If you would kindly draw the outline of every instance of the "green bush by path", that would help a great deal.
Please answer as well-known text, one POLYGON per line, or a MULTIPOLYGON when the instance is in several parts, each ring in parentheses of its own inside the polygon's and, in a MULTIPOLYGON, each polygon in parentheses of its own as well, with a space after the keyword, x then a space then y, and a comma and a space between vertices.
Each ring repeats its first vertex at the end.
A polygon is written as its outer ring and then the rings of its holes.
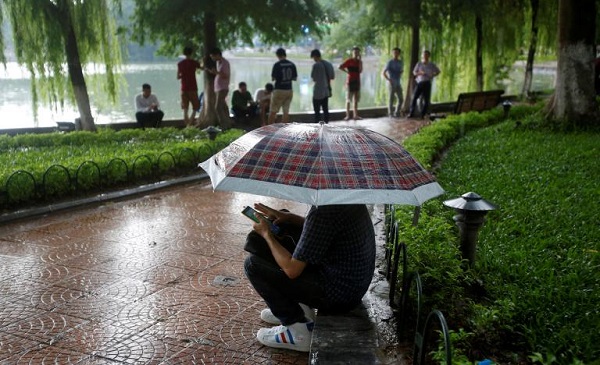
MULTIPOLYGON (((455 363, 466 363, 488 357, 500 363, 513 363, 523 361, 564 364, 591 363, 600 359, 600 258, 600 211, 597 206, 600 201, 600 163, 600 136, 596 133, 559 133, 535 128, 540 118, 530 108, 530 115, 520 115, 518 125, 515 119, 466 134, 449 149, 437 172, 438 180, 447 192, 441 199, 425 203, 418 228, 410 227, 410 211, 401 210, 397 217, 404 225, 400 235, 409 245, 410 265, 422 272, 429 290, 428 305, 445 311, 455 333, 455 363), (472 190, 499 206, 499 210, 490 212, 479 236, 477 259, 473 270, 463 271, 459 260, 457 230, 452 219, 454 212, 441 204, 444 200, 454 198, 472 190), (447 232, 455 232, 450 240, 447 232)), ((439 152, 429 142, 421 153, 431 159, 439 152)), ((447 130, 457 129, 433 124, 442 137, 447 130)), ((421 146, 411 137, 408 144, 417 151, 421 146)), ((479 126, 488 122, 474 121, 479 126)))
POLYGON ((74 183, 80 191, 99 189, 98 180, 106 188, 116 184, 145 182, 162 174, 173 173, 180 175, 187 175, 194 172, 197 163, 207 158, 244 132, 240 130, 230 130, 219 134, 215 141, 208 140, 206 133, 196 128, 177 129, 173 128, 149 129, 128 129, 117 131, 101 127, 96 133, 82 131, 66 133, 31 134, 12 136, 0 134, 0 206, 4 209, 16 202, 22 209, 24 204, 39 205, 49 192, 60 197, 76 192, 66 187, 74 183), (17 171, 26 172, 13 177, 17 171), (9 178, 14 179, 8 184, 9 178))

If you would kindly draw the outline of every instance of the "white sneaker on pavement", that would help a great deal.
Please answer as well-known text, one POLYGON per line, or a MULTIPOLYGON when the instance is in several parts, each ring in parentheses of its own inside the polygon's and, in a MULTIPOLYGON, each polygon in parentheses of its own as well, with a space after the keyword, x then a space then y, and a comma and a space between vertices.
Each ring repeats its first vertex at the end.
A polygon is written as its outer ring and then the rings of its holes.
MULTIPOLYGON (((281 321, 271 312, 270 308, 265 308, 260 312, 260 317, 263 321, 267 323, 276 325, 281 324, 281 321)), ((312 322, 316 319, 315 310, 304 304, 299 303, 304 312, 306 319, 312 322)))
POLYGON ((261 328, 257 333, 257 340, 262 344, 266 346, 303 352, 309 352, 311 343, 312 331, 314 326, 313 322, 302 323, 298 322, 287 326, 280 325, 272 328, 261 328))

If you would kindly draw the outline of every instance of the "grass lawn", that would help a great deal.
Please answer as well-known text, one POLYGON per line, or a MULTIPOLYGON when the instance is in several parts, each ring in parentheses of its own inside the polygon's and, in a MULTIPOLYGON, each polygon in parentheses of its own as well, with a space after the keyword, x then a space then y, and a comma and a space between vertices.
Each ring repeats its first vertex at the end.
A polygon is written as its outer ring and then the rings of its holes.
POLYGON ((592 363, 600 359, 600 257, 600 135, 596 133, 558 133, 535 127, 536 123, 530 120, 517 127, 514 119, 503 123, 468 133, 448 150, 437 173, 438 180, 447 192, 442 199, 426 203, 419 227, 415 231, 406 226, 402 239, 406 240, 414 267, 424 274, 430 286, 430 305, 446 310, 453 331, 454 363, 467 363, 487 357, 502 363, 524 360, 547 364, 555 362, 563 364, 592 363), (471 190, 500 207, 497 211, 490 212, 479 235, 477 259, 472 270, 461 270, 457 261, 457 230, 452 219, 454 211, 441 205, 443 200, 455 198, 471 190), (448 231, 454 232, 449 239, 448 231))

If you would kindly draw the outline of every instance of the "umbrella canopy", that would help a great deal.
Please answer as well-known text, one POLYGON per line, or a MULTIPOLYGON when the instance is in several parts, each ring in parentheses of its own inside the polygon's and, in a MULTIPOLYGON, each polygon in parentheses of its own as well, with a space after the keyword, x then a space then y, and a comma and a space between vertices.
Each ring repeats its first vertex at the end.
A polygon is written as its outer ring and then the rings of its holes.
POLYGON ((346 204, 404 204, 417 206, 430 199, 441 195, 444 191, 431 174, 426 170, 398 143, 374 131, 346 126, 334 126, 327 124, 304 124, 290 123, 265 126, 254 130, 237 139, 224 149, 200 164, 210 177, 215 190, 237 191, 279 198, 315 205, 346 204))

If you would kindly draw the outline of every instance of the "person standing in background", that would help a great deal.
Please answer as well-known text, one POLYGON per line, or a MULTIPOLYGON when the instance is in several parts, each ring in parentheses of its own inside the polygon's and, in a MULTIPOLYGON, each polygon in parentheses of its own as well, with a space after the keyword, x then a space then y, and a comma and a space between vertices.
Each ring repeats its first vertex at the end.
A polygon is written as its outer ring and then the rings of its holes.
POLYGON ((181 81, 181 106, 183 113, 184 122, 186 126, 191 126, 195 124, 196 111, 200 109, 200 105, 198 95, 198 90, 196 78, 196 71, 203 68, 197 60, 192 59, 192 53, 193 51, 191 47, 185 47, 183 51, 185 59, 178 62, 177 69, 177 79, 181 81), (191 119, 189 116, 189 108, 190 102, 192 105, 192 110, 191 119))
POLYGON ((362 72, 363 68, 360 51, 360 48, 354 47, 352 50, 352 57, 344 61, 339 67, 339 69, 348 74, 346 84, 347 89, 346 96, 346 116, 344 120, 351 120, 350 107, 352 103, 353 119, 356 120, 363 119, 358 114, 357 106, 360 99, 360 75, 362 72))
POLYGON ((414 118, 414 113, 418 99, 422 96, 424 100, 423 104, 423 108, 421 111, 421 118, 424 118, 427 114, 430 103, 433 78, 440 74, 440 70, 434 63, 430 62, 430 52, 426 49, 422 54, 422 61, 417 63, 413 70, 413 74, 416 78, 416 82, 417 84, 412 98, 408 118, 414 118))
POLYGON ((293 97, 292 82, 297 80, 297 70, 295 64, 287 59, 286 52, 283 48, 279 48, 276 52, 278 60, 273 66, 271 74, 274 85, 274 89, 271 100, 269 116, 267 124, 269 125, 274 123, 280 109, 284 110, 283 111, 282 123, 288 123, 289 119, 289 111, 291 102, 293 97))
POLYGON ((388 117, 399 117, 400 115, 403 98, 403 92, 401 84, 401 77, 403 73, 404 65, 402 58, 400 60, 401 52, 400 48, 396 47, 392 50, 393 58, 388 61, 383 71, 383 76, 388 82, 389 97, 388 106, 388 117), (397 103, 394 110, 394 98, 397 98, 397 103))
POLYGON ((228 94, 230 78, 230 63, 222 55, 222 51, 218 48, 214 48, 210 53, 211 59, 216 62, 216 68, 208 71, 215 75, 214 83, 215 101, 214 107, 218 122, 221 127, 225 129, 230 128, 233 124, 229 115, 229 110, 226 99, 228 94))
POLYGON ((326 125, 329 121, 328 101, 331 96, 331 81, 335 78, 333 66, 328 61, 322 60, 320 51, 317 48, 311 51, 310 57, 314 60, 314 62, 311 73, 311 77, 314 82, 313 97, 313 104, 315 123, 320 123, 320 110, 323 109, 323 120, 326 125))

